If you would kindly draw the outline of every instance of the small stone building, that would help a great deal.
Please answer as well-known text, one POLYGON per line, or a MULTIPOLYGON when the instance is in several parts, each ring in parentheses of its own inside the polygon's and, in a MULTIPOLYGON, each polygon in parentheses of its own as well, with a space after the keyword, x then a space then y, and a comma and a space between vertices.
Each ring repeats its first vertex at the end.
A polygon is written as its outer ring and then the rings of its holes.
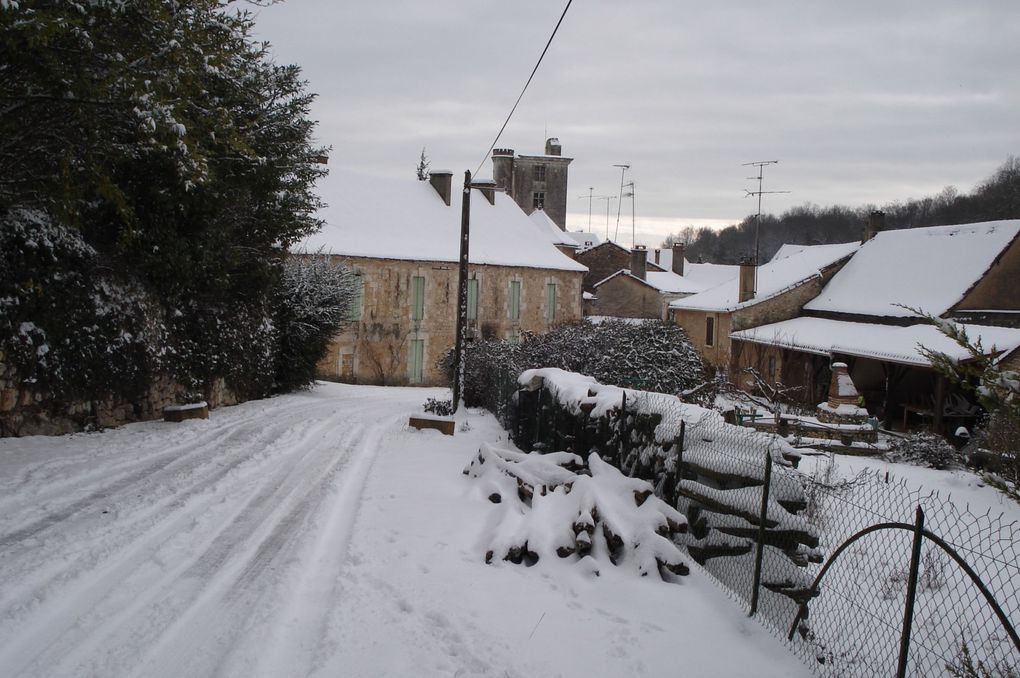
POLYGON ((736 366, 765 367, 786 385, 802 387, 805 402, 818 401, 829 382, 829 365, 834 361, 845 363, 870 412, 890 425, 908 426, 921 422, 941 431, 949 424, 973 423, 975 404, 951 387, 918 349, 922 346, 964 361, 971 356, 914 313, 915 309, 964 324, 972 341, 979 338, 985 350, 1008 366, 1020 361, 1020 300, 1017 284, 1020 279, 1020 220, 883 231, 880 212, 871 219, 865 241, 849 261, 803 308, 799 317, 771 321, 751 327, 735 328, 731 336, 736 366))
MULTIPOLYGON (((294 249, 301 256, 327 255, 353 270, 359 279, 360 294, 349 323, 333 341, 317 372, 320 378, 351 383, 398 385, 447 385, 448 377, 439 363, 455 342, 462 189, 453 185, 451 172, 433 171, 429 182, 377 179, 333 170, 321 187, 329 206, 324 228, 294 249)), ((496 191, 471 189, 468 303, 468 337, 515 338, 523 331, 544 332, 555 325, 581 320, 581 280, 586 269, 556 248, 510 198, 496 191)))
POLYGON ((740 264, 738 276, 705 291, 671 302, 670 312, 674 321, 686 330, 694 345, 706 363, 736 379, 730 336, 732 332, 796 317, 804 305, 815 297, 830 278, 847 262, 860 243, 810 246, 783 246, 768 264, 758 267, 749 262, 740 264))

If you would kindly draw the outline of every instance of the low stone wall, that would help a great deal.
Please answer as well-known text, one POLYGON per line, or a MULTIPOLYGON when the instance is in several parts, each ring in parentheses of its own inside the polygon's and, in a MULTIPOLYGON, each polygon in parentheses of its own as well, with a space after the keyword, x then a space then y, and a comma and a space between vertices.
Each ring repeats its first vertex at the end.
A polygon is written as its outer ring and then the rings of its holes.
MULTIPOLYGON (((144 396, 134 400, 115 399, 69 399, 34 389, 31 384, 24 384, 10 366, 0 361, 0 437, 35 435, 57 435, 86 430, 116 427, 131 422, 162 419, 164 407, 178 403, 186 391, 185 387, 167 377, 159 377, 151 383, 144 396)), ((208 387, 203 397, 211 409, 234 404, 240 401, 230 390, 221 378, 208 387)))

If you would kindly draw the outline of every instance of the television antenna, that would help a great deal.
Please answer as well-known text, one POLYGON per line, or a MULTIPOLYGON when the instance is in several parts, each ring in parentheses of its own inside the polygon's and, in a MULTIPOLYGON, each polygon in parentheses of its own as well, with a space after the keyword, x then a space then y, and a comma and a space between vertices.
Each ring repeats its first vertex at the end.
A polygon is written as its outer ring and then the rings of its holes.
POLYGON ((617 196, 595 196, 595 199, 604 200, 606 201, 606 240, 609 241, 609 231, 610 207, 611 201, 617 200, 617 196))
POLYGON ((589 186, 589 193, 587 196, 581 195, 576 198, 581 199, 587 198, 589 201, 589 211, 588 230, 589 234, 591 231, 592 209, 592 202, 594 198, 593 193, 594 188, 589 186))
POLYGON ((762 197, 763 194, 769 194, 790 193, 790 191, 763 191, 763 170, 765 166, 770 165, 778 164, 779 160, 771 160, 767 161, 758 161, 745 163, 741 166, 751 166, 759 168, 757 176, 747 177, 748 180, 758 180, 758 191, 752 191, 745 189, 745 197, 757 196, 757 212, 755 226, 755 234, 753 260, 754 267, 753 290, 752 296, 756 296, 758 288, 757 283, 759 263, 760 226, 762 197))
POLYGON ((616 221, 616 230, 613 238, 618 238, 619 224, 623 198, 624 181, 626 173, 630 168, 630 164, 615 164, 612 166, 621 168, 621 179, 619 195, 617 220, 616 221))

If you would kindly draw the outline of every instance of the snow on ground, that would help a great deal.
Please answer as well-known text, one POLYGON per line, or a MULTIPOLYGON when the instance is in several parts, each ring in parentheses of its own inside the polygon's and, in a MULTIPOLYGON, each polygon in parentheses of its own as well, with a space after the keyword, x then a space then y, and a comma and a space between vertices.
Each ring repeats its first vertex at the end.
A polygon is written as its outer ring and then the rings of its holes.
POLYGON ((934 491, 960 508, 966 508, 975 515, 989 514, 995 516, 1004 515, 1007 523, 1014 520, 1020 521, 1020 505, 1001 492, 985 483, 979 475, 966 468, 940 470, 903 463, 890 462, 878 457, 855 456, 836 454, 829 455, 825 454, 818 455, 804 454, 798 469, 809 476, 814 474, 817 466, 826 463, 829 456, 835 461, 834 476, 833 480, 850 479, 862 470, 876 470, 882 473, 888 472, 891 480, 904 480, 908 488, 934 491))
POLYGON ((619 676, 624 675, 805 676, 810 674, 781 644, 750 619, 697 567, 678 586, 608 567, 595 579, 567 561, 544 559, 533 567, 484 563, 484 547, 498 509, 462 471, 483 441, 506 444, 505 435, 490 415, 473 411, 459 415, 456 437, 406 428, 407 419, 436 389, 380 388, 323 384, 310 391, 212 411, 209 420, 141 423, 102 433, 0 440, 0 674, 7 676, 619 676))

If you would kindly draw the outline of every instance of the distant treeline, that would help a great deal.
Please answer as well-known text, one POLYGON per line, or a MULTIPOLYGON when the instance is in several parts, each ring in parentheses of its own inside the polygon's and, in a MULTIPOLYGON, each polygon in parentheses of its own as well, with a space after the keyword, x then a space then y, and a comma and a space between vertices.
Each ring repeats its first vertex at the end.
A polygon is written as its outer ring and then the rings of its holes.
MULTIPOLYGON (((960 194, 954 187, 948 187, 935 196, 887 204, 883 206, 868 205, 854 208, 840 205, 825 207, 809 204, 792 208, 779 216, 762 214, 759 249, 761 262, 768 261, 783 243, 812 245, 849 242, 861 238, 867 215, 878 208, 885 212, 885 229, 900 229, 1016 218, 1020 218, 1020 158, 1011 157, 990 177, 969 194, 960 194)), ((719 230, 689 226, 667 237, 662 246, 668 247, 674 242, 686 242, 687 260, 727 264, 737 264, 741 258, 753 256, 755 235, 755 215, 750 215, 737 224, 719 230)))

